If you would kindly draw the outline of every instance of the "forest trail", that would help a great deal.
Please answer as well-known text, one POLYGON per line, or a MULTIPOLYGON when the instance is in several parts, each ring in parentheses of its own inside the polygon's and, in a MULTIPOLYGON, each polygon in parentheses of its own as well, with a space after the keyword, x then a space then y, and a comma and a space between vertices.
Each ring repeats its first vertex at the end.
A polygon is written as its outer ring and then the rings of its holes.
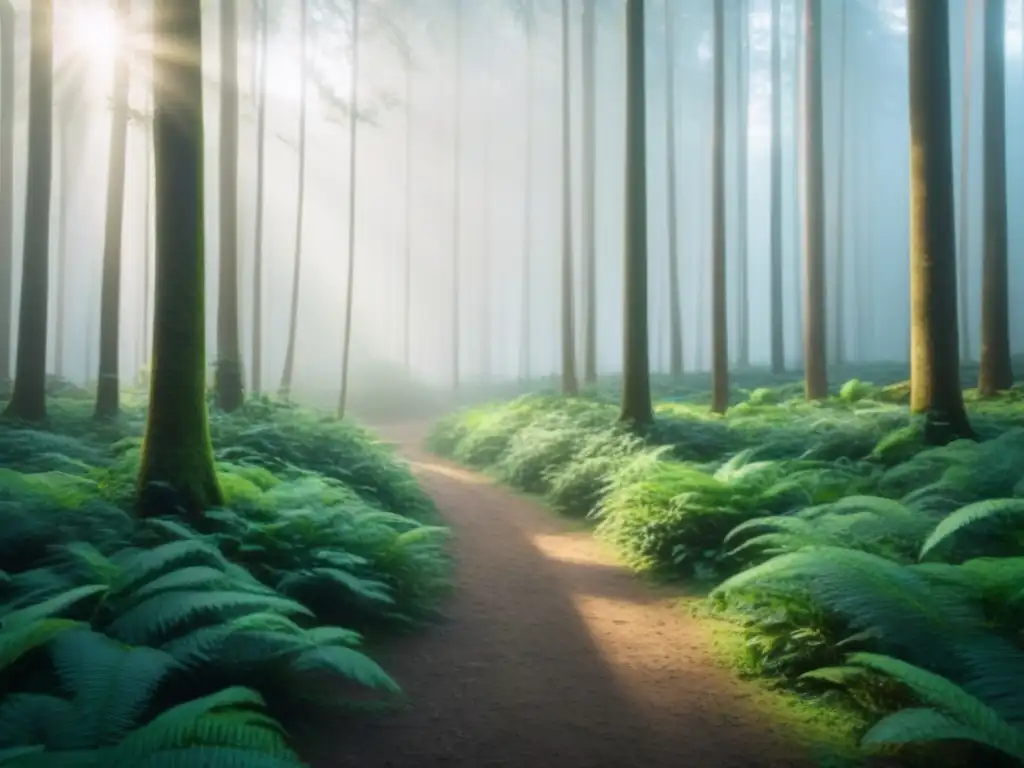
POLYGON ((620 567, 600 543, 528 500, 500 488, 487 479, 423 452, 424 426, 382 428, 382 439, 394 441, 454 532, 457 590, 445 607, 445 621, 389 645, 378 657, 410 697, 409 709, 362 720, 320 744, 308 757, 316 768, 696 768, 777 768, 809 764, 784 727, 765 722, 752 705, 750 690, 710 659, 706 630, 675 605, 672 593, 646 584, 620 567))

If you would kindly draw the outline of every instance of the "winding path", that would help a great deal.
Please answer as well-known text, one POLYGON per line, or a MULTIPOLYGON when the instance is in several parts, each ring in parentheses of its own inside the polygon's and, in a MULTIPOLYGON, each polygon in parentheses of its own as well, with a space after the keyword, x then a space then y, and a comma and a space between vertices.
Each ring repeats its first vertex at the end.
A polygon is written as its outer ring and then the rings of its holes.
POLYGON ((447 621, 385 648, 381 660, 410 696, 409 709, 358 722, 348 733, 335 733, 309 757, 317 768, 769 768, 808 765, 800 749, 757 714, 750 701, 750 691, 713 663, 704 629, 675 605, 671 593, 646 584, 621 569, 601 544, 537 506, 472 473, 422 452, 423 426, 383 429, 382 438, 396 442, 455 534, 457 591, 446 608, 447 621))

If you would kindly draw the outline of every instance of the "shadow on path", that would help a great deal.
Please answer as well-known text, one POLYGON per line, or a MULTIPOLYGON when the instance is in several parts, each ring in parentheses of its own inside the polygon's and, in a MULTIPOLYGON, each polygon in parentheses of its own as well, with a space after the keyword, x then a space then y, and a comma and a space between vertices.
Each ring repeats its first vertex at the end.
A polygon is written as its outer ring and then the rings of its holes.
POLYGON ((587 532, 574 531, 535 504, 419 449, 426 430, 421 427, 390 427, 381 436, 397 443, 454 533, 457 590, 445 609, 447 621, 386 647, 378 658, 407 692, 411 707, 347 726, 307 756, 316 768, 433 768, 777 768, 806 765, 801 751, 754 712, 747 692, 709 657, 706 637, 699 625, 676 607, 669 592, 643 583, 622 569, 587 532))

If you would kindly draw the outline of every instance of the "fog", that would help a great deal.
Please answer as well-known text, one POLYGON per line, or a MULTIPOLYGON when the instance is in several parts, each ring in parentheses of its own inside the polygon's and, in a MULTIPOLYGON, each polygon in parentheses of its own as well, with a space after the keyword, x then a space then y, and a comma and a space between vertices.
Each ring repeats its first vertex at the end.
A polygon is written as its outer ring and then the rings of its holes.
MULTIPOLYGON (((533 81, 528 89, 527 40, 513 0, 464 2, 462 114, 453 113, 457 89, 454 1, 363 0, 359 62, 352 374, 404 363, 403 266, 407 240, 411 251, 410 369, 422 381, 447 387, 452 378, 452 301, 459 300, 461 376, 513 379, 521 373, 523 258, 529 256, 532 276, 531 375, 554 373, 559 365, 559 287, 561 234, 560 35, 557 1, 536 0, 533 81), (452 252, 457 237, 461 262, 458 297, 453 295, 452 252), (527 97, 533 100, 533 151, 526 157, 527 97), (528 167, 533 173, 530 231, 523 202, 528 167), (405 102, 407 54, 411 63, 411 101, 405 102), (458 220, 453 210, 456 173, 461 186, 458 220), (456 118, 461 122, 461 152, 455 160, 456 118)), ((839 286, 830 278, 830 314, 836 289, 844 292, 844 316, 837 318, 851 360, 906 360, 909 346, 907 60, 902 1, 847 2, 845 236, 845 275, 839 286)), ((56 84, 49 368, 79 383, 95 380, 114 35, 108 0, 59 0, 55 15, 56 84), (55 328, 63 311, 66 337, 58 360, 55 328)), ((334 392, 340 382, 348 252, 348 81, 351 65, 347 0, 310 0, 320 14, 311 31, 310 57, 319 87, 310 83, 306 189, 295 388, 334 392)), ((680 247, 685 367, 707 369, 710 356, 710 145, 711 137, 710 0, 668 0, 679 4, 675 34, 680 247)), ((295 247, 299 94, 298 0, 273 4, 269 45, 264 216, 263 382, 275 389, 284 359, 295 247)), ((598 11, 596 222, 599 371, 610 374, 621 370, 625 96, 623 2, 601 0, 598 11)), ((769 361, 770 0, 750 0, 748 167, 749 341, 753 366, 769 361)), ((652 368, 668 370, 668 321, 664 0, 647 2, 649 249, 652 368)), ((142 57, 132 69, 131 104, 141 117, 130 125, 124 241, 121 378, 129 381, 142 365, 147 222, 149 73, 142 57)), ((256 175, 255 67, 249 2, 239 2, 241 131, 239 217, 242 362, 250 364, 256 175)), ((800 364, 799 218, 794 125, 794 2, 783 0, 782 34, 786 332, 787 364, 800 364)), ((1024 293, 1024 198, 1024 63, 1021 56, 1021 3, 1007 3, 1007 145, 1011 298, 1024 293)), ((216 360, 216 305, 218 272, 219 2, 206 2, 204 28, 208 361, 216 360)), ((969 191, 969 346, 977 355, 980 319, 982 42, 980 16, 975 21, 969 191)), ((835 255, 840 89, 839 2, 824 1, 827 234, 829 253, 835 255)), ((738 219, 737 40, 727 25, 726 70, 730 348, 736 349, 738 219)), ((19 285, 27 145, 28 1, 18 9, 18 105, 14 285, 19 285)), ((581 145, 580 0, 571 1, 574 246, 580 258, 581 145)), ((954 160, 959 175, 966 0, 953 0, 952 41, 954 160)), ((1015 351, 1024 349, 1024 303, 1010 300, 1015 351)), ((144 36, 150 3, 133 2, 133 23, 144 36)))

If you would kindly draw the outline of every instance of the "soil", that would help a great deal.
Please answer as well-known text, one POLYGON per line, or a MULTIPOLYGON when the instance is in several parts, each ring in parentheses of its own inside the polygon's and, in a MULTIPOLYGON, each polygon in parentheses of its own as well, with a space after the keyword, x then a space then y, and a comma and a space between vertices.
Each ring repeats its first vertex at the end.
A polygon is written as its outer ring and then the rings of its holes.
POLYGON ((784 726, 768 722, 752 703, 752 690, 713 661, 707 629, 678 606, 678 593, 643 582, 616 564, 613 555, 588 533, 482 477, 423 452, 424 427, 408 426, 383 429, 381 438, 396 442, 454 533, 457 588, 445 609, 445 620, 385 647, 377 657, 404 689, 410 706, 335 729, 305 757, 317 768, 746 768, 775 768, 810 765, 807 756, 784 726))

